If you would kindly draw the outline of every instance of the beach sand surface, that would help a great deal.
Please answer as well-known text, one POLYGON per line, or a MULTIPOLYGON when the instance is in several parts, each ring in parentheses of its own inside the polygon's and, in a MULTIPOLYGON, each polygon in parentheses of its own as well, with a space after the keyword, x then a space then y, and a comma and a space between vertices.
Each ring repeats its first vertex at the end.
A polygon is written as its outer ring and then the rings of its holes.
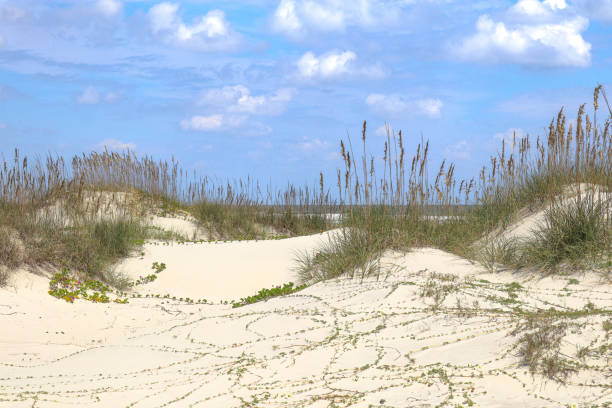
MULTIPOLYGON (((304 237, 264 241, 166 243, 159 241, 146 242, 142 251, 117 264, 115 270, 133 279, 153 273, 152 262, 167 264, 154 282, 135 287, 127 304, 97 304, 78 299, 71 304, 47 294, 51 271, 16 271, 7 287, 0 288, 0 408, 129 407, 469 407, 604 407, 612 404, 612 284, 598 271, 575 272, 570 275, 542 276, 531 272, 491 271, 479 264, 435 248, 417 248, 406 253, 387 251, 381 259, 379 276, 364 279, 340 278, 318 283, 293 294, 236 308, 224 302, 255 294, 260 289, 295 281, 295 253, 314 250, 338 230, 304 237), (571 369, 554 381, 539 370, 532 374, 521 358, 522 337, 548 326, 557 327, 561 336, 550 364, 561 362, 571 369), (550 310, 550 318, 534 322, 530 330, 522 328, 531 312, 550 310), (188 297, 194 300, 207 299, 206 303, 190 303, 178 299, 188 297)), ((161 221, 157 225, 193 228, 185 223, 161 221)))

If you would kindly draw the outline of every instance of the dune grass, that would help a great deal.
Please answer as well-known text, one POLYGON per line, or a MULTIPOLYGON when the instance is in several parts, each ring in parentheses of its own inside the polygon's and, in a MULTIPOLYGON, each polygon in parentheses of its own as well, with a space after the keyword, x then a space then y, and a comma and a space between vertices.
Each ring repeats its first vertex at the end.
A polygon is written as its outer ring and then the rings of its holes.
POLYGON ((57 268, 67 268, 72 272, 103 281, 124 290, 129 283, 125 278, 113 273, 112 265, 136 250, 148 239, 179 239, 173 235, 145 225, 145 216, 152 212, 159 215, 188 214, 214 239, 260 239, 278 236, 293 236, 320 232, 330 228, 332 224, 324 215, 334 207, 329 196, 308 187, 300 189, 290 186, 287 191, 272 192, 269 187, 264 195, 256 183, 240 181, 236 183, 216 184, 206 178, 188 177, 175 160, 170 163, 137 157, 129 151, 121 154, 106 151, 73 157, 69 170, 62 157, 47 156, 45 162, 39 158, 33 163, 16 150, 12 161, 0 160, 0 285, 6 285, 11 271, 21 266, 37 267, 47 265, 57 268))
POLYGON ((592 119, 585 111, 585 105, 580 106, 574 126, 568 123, 562 108, 549 125, 547 137, 543 140, 537 137, 534 144, 529 135, 507 142, 503 140, 497 155, 491 157, 489 166, 483 166, 478 178, 455 179, 455 164, 442 163, 437 173, 430 177, 428 171, 429 143, 421 141, 411 159, 407 161, 401 130, 397 135, 387 128, 387 139, 384 145, 382 169, 374 167, 374 157, 366 158, 366 121, 362 131, 362 158, 356 159, 350 138, 340 143, 340 152, 345 164, 344 172, 338 171, 337 186, 342 208, 346 208, 347 216, 343 225, 352 232, 341 235, 318 251, 298 256, 300 277, 308 281, 315 281, 359 271, 374 271, 370 267, 386 249, 408 250, 415 246, 432 246, 489 264, 502 263, 515 267, 530 266, 550 271, 566 264, 585 266, 584 259, 602 258, 608 259, 598 265, 609 274, 612 249, 612 202, 608 193, 612 193, 612 147, 611 136, 612 112, 602 87, 598 86, 594 92, 592 119), (535 233, 535 238, 528 242, 502 242, 495 239, 496 235, 512 222, 534 210, 548 207, 546 221, 535 233), (567 186, 578 186, 578 202, 569 207, 560 201, 567 186), (600 95, 605 99, 604 124, 600 127, 597 121, 600 95), (600 191, 584 188, 580 191, 581 185, 598 187, 600 191), (432 207, 436 215, 444 219, 432 217, 432 207))
POLYGON ((547 270, 566 263, 579 264, 586 254, 591 259, 604 259, 602 266, 609 265, 612 226, 609 196, 587 192, 587 198, 570 210, 561 205, 553 206, 535 240, 527 244, 490 242, 485 245, 475 244, 503 229, 528 207, 539 208, 554 200, 566 186, 581 183, 600 186, 603 191, 612 192, 612 148, 610 128, 612 113, 602 88, 597 86, 594 94, 592 119, 581 105, 574 126, 568 123, 562 109, 551 122, 546 138, 532 141, 530 136, 503 141, 498 152, 475 178, 456 179, 454 164, 444 161, 436 173, 429 174, 429 142, 422 140, 411 159, 406 154, 403 136, 388 129, 383 149, 382 165, 375 168, 374 156, 367 156, 366 121, 361 134, 360 159, 355 154, 351 139, 340 140, 340 153, 344 162, 344 170, 337 170, 335 188, 326 187, 322 172, 316 186, 276 190, 249 179, 223 183, 187 172, 173 158, 170 163, 137 156, 132 152, 94 152, 73 157, 68 167, 62 157, 49 156, 32 162, 15 150, 13 160, 0 162, 0 282, 5 285, 10 271, 22 265, 65 267, 118 286, 125 286, 126 280, 112 273, 111 265, 141 246, 147 238, 160 238, 160 232, 145 226, 144 215, 153 208, 160 215, 183 213, 191 215, 211 239, 258 239, 309 234, 337 227, 343 228, 316 252, 297 255, 301 280, 312 282, 347 274, 363 277, 380 272, 379 258, 387 249, 406 250, 415 246, 433 246, 492 264, 501 263, 517 266, 534 265, 547 270), (342 214, 339 226, 328 218, 330 214, 342 214), (598 112, 605 117, 603 126, 597 123, 598 112), (607 103, 603 110, 598 104, 602 95, 607 103))
POLYGON ((559 264, 581 265, 587 262, 595 265, 597 259, 603 256, 609 259, 611 255, 610 246, 610 235, 612 231, 609 218, 609 200, 598 200, 594 195, 590 194, 584 198, 576 200, 566 205, 555 204, 546 212, 545 223, 540 228, 536 230, 534 239, 526 243, 522 251, 518 251, 514 259, 525 265, 537 265, 547 270, 554 270, 559 264))

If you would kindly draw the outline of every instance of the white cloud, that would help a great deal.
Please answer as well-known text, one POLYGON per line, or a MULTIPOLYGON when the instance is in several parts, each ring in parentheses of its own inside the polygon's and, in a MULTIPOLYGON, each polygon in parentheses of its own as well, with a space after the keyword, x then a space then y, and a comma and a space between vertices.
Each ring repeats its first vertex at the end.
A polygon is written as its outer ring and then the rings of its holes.
POLYGON ((330 143, 326 141, 322 141, 322 140, 318 138, 312 139, 304 139, 302 142, 298 143, 298 147, 305 152, 313 152, 311 151, 319 152, 326 149, 330 146, 330 143))
POLYGON ((3 122, 0 122, 0 130, 3 130, 7 128, 7 124, 3 122))
POLYGON ((228 21, 226 20, 224 12, 220 10, 211 10, 206 15, 195 17, 191 25, 184 23, 178 14, 179 5, 175 3, 164 2, 154 6, 149 10, 148 15, 151 30, 153 34, 158 36, 167 43, 203 50, 209 50, 228 49, 236 46, 239 39, 237 34, 232 30, 228 21))
POLYGON ((207 116, 200 116, 198 115, 194 116, 189 119, 185 119, 180 122, 180 125, 183 130, 208 131, 220 129, 224 124, 224 119, 223 115, 217 114, 207 116))
POLYGON ((118 0, 99 0, 96 4, 96 9, 102 14, 107 17, 112 17, 118 14, 123 8, 123 4, 118 0))
POLYGON ((387 95, 381 94, 370 94, 365 101, 373 110, 386 115, 395 116, 408 112, 412 112, 433 118, 439 118, 441 115, 441 110, 443 106, 443 102, 435 98, 408 100, 401 96, 396 94, 391 94, 387 95))
POLYGON ((343 30, 345 26, 345 10, 336 9, 310 1, 303 2, 302 8, 304 16, 309 21, 310 25, 322 31, 336 31, 343 30))
MULTIPOLYGON (((197 105, 206 108, 209 113, 205 116, 197 115, 179 122, 183 130, 197 130, 201 131, 224 130, 240 127, 247 122, 251 115, 278 115, 284 112, 288 104, 296 94, 296 90, 291 88, 282 88, 270 94, 262 95, 252 95, 250 90, 241 84, 234 86, 226 86, 222 88, 210 89, 202 93, 197 105)), ((271 129, 267 125, 249 120, 247 133, 259 135, 270 133, 271 129)))
POLYGON ((366 99, 366 103, 373 108, 378 111, 386 112, 393 115, 400 113, 408 109, 408 107, 411 105, 400 96, 396 95, 370 94, 366 99))
POLYGON ((96 88, 92 86, 87 86, 83 91, 76 99, 78 103, 83 104, 97 104, 101 102, 113 103, 117 101, 122 98, 123 94, 115 92, 110 92, 100 93, 96 88))
POLYGON ((203 105, 215 107, 230 112, 260 115, 277 115, 283 112, 296 93, 295 89, 289 88, 280 89, 273 93, 268 95, 252 95, 249 89, 241 84, 235 86, 226 86, 222 88, 215 89, 211 89, 203 93, 202 97, 200 98, 199 105, 203 105))
POLYGON ((455 51, 458 56, 464 59, 486 62, 506 62, 527 65, 560 66, 572 66, 585 67, 591 63, 591 45, 583 39, 582 34, 588 27, 588 19, 579 15, 569 15, 564 11, 568 8, 564 0, 521 0, 508 10, 506 21, 495 21, 486 14, 479 17, 476 26, 476 33, 465 39, 455 51))
POLYGON ((77 101, 82 104, 96 104, 100 102, 100 95, 96 88, 92 86, 88 86, 88 87, 84 89, 82 93, 77 97, 77 101))
POLYGON ((302 24, 296 14, 295 3, 293 0, 281 0, 281 1, 274 13, 273 22, 273 26, 275 30, 288 33, 298 33, 302 28, 302 24))
POLYGON ((434 118, 439 118, 441 115, 441 109, 443 105, 442 101, 438 99, 423 99, 416 101, 416 104, 419 109, 421 113, 425 114, 427 116, 434 118))
POLYGON ((272 27, 277 31, 293 36, 302 36, 311 31, 329 32, 334 31, 343 31, 347 27, 354 26, 376 30, 385 29, 400 22, 400 13, 403 6, 398 2, 390 2, 382 0, 361 0, 357 1, 323 0, 316 1, 310 0, 281 0, 278 5, 272 17, 272 27))
POLYGON ((179 24, 176 14, 180 5, 173 3, 168 3, 164 2, 156 5, 151 8, 148 13, 150 25, 153 32, 157 33, 161 31, 170 30, 179 24))
POLYGON ((115 139, 105 139, 96 146, 100 148, 104 148, 106 147, 110 150, 134 150, 136 149, 136 145, 134 143, 130 142, 125 142, 119 141, 115 139))
MULTIPOLYGON (((388 125, 382 125, 376 129, 375 134, 378 136, 385 136, 387 135, 387 131, 388 125)), ((389 130, 391 133, 391 129, 389 126, 389 130)))
POLYGON ((511 7, 510 11, 527 16, 551 16, 552 12, 565 9, 567 5, 564 0, 544 0, 542 3, 538 0, 521 0, 511 7))
POLYGON ((296 62, 298 77, 302 79, 328 79, 343 76, 361 77, 375 79, 385 77, 387 74, 386 70, 379 64, 370 66, 356 66, 357 55, 352 51, 348 50, 343 52, 332 51, 317 56, 312 52, 308 51, 296 62))

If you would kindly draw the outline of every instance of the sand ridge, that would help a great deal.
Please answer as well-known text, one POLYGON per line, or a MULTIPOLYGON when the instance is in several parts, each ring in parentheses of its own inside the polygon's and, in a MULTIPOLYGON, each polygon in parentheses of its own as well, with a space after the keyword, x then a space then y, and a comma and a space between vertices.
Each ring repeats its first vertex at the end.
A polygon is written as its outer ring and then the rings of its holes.
POLYGON ((509 272, 493 273, 468 261, 436 249, 424 248, 405 253, 387 252, 382 260, 384 267, 394 267, 395 273, 363 280, 345 278, 319 283, 292 295, 234 309, 228 304, 188 304, 168 299, 145 298, 131 299, 129 305, 77 303, 69 304, 39 293, 45 280, 41 277, 19 278, 22 286, 0 291, 0 325, 14 328, 9 336, 3 335, 0 359, 0 407, 60 407, 67 406, 94 407, 128 406, 135 407, 177 406, 226 407, 289 407, 368 406, 401 407, 467 406, 496 407, 532 407, 599 406, 612 400, 610 350, 586 355, 579 372, 570 376, 565 387, 530 372, 518 364, 516 337, 511 334, 520 318, 516 313, 517 307, 526 312, 552 308, 559 311, 583 310, 586 306, 608 311, 601 314, 572 320, 572 328, 562 343, 562 353, 575 357, 577 346, 588 345, 596 351, 611 341, 600 328, 610 312, 612 289, 596 274, 582 274, 578 284, 570 284, 567 276, 538 279, 509 272), (507 302, 513 281, 521 285, 514 302, 507 302))
MULTIPOLYGON (((167 265, 154 282, 134 287, 128 304, 98 304, 76 299, 74 305, 47 295, 51 271, 16 271, 7 287, 0 291, 0 407, 318 407, 592 407, 605 407, 612 403, 612 287, 602 274, 586 271, 566 276, 541 276, 530 272, 490 271, 478 263, 434 248, 416 248, 407 253, 387 251, 380 261, 380 275, 364 279, 341 278, 317 283, 297 293, 237 308, 224 302, 255 294, 257 290, 297 280, 295 256, 298 251, 313 251, 341 230, 290 239, 224 242, 176 242, 148 241, 141 251, 116 264, 115 271, 134 280, 149 273, 153 262, 167 265), (533 373, 520 360, 524 335, 548 328, 559 338, 556 350, 543 350, 569 369, 563 383, 548 378, 540 368, 533 373), (186 297, 208 301, 192 303, 179 300, 186 297)), ((163 231, 173 230, 187 238, 197 232, 194 221, 174 214, 152 213, 147 216, 163 231)))

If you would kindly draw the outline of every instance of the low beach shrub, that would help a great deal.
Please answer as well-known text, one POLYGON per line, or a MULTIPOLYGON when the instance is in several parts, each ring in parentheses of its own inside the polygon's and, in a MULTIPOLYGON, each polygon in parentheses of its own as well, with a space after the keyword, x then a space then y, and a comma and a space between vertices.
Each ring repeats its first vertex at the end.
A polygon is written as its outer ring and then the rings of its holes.
MULTIPOLYGON (((61 273, 56 273, 51 279, 49 283, 49 295, 53 296, 71 303, 78 299, 87 300, 96 303, 108 303, 111 301, 107 293, 110 291, 110 288, 98 280, 92 279, 82 279, 72 275, 64 268, 61 273)), ((121 299, 116 297, 113 302, 120 303, 128 303, 127 298, 121 299)))
MULTIPOLYGON (((281 286, 276 286, 270 289, 264 288, 258 291, 255 295, 242 298, 237 302, 232 302, 232 307, 235 308, 243 306, 276 297, 291 294, 302 290, 308 286, 304 284, 294 287, 294 283, 292 281, 281 286)), ((203 301, 206 303, 206 300, 203 301)))

